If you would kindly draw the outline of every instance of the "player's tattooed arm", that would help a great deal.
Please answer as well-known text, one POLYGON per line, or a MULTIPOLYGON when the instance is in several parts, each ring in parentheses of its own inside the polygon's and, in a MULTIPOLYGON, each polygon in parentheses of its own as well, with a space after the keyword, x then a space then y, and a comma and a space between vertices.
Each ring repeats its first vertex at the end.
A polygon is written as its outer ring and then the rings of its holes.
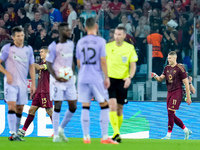
POLYGON ((6 75, 7 79, 7 83, 10 84, 12 84, 13 79, 11 74, 3 67, 1 63, 3 62, 0 58, 0 72, 1 72, 6 75))
POLYGON ((61 82, 65 82, 69 81, 64 79, 65 78, 57 77, 53 68, 52 67, 52 63, 51 63, 47 61, 47 63, 46 61, 48 71, 57 81, 61 82))
POLYGON ((46 64, 40 65, 39 65, 35 63, 34 64, 35 68, 38 70, 46 70, 47 69, 47 65, 46 64))
POLYGON ((152 71, 151 76, 155 78, 154 79, 158 81, 158 82, 162 82, 165 78, 165 75, 161 74, 159 77, 155 72, 154 74, 152 71))

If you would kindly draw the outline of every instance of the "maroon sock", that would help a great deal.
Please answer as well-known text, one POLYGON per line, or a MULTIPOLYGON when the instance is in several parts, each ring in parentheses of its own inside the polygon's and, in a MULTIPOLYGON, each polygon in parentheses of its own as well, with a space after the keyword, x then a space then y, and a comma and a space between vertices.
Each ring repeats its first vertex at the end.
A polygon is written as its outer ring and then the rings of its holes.
POLYGON ((180 128, 184 129, 185 127, 185 126, 180 118, 178 118, 175 114, 174 116, 174 120, 175 124, 179 126, 180 128))
POLYGON ((26 131, 33 120, 34 119, 34 115, 31 115, 29 114, 22 129, 25 131, 26 131))
POLYGON ((168 110, 168 132, 172 132, 172 131, 174 124, 174 115, 175 117, 174 111, 168 110))

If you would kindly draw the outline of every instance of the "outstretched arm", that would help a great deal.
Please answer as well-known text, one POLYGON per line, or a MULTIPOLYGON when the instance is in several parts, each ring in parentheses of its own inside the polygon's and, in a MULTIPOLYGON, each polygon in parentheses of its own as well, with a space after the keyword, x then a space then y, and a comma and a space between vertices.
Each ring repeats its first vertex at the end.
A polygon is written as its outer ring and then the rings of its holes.
POLYGON ((155 77, 153 78, 159 82, 161 82, 165 79, 165 75, 161 74, 163 75, 159 76, 155 73, 152 72, 151 75, 153 77, 155 77))

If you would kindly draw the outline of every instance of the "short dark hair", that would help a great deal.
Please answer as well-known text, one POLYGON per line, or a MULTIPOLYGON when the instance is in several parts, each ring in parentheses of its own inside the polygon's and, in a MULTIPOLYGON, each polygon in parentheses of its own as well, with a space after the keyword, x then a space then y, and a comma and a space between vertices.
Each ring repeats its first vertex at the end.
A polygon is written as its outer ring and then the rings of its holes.
POLYGON ((21 8, 19 9, 22 15, 26 16, 26 12, 24 8, 21 8))
POLYGON ((34 10, 34 14, 39 13, 40 13, 40 12, 36 10, 35 12, 34 10))
POLYGON ((177 56, 177 53, 174 51, 172 51, 168 53, 168 55, 177 56))
POLYGON ((39 49, 42 50, 43 49, 48 51, 48 46, 43 46, 39 49))
POLYGON ((170 32, 174 35, 174 36, 176 39, 177 41, 178 37, 178 31, 176 30, 174 30, 170 32))
POLYGON ((10 4, 6 7, 9 8, 14 8, 14 5, 12 4, 10 4))
POLYGON ((13 37, 14 35, 15 37, 15 33, 18 32, 24 32, 23 28, 19 26, 15 26, 17 27, 13 27, 11 31, 13 37))
POLYGON ((54 34, 59 34, 58 30, 52 30, 51 35, 54 34))
POLYGON ((92 28, 96 25, 94 24, 96 23, 94 18, 92 16, 90 19, 89 17, 86 21, 86 27, 88 28, 92 28))
POLYGON ((58 25, 58 30, 59 30, 63 27, 68 26, 70 25, 66 22, 63 22, 58 25))
POLYGON ((116 27, 117 30, 123 30, 126 34, 126 28, 121 26, 116 27))
POLYGON ((183 18, 187 19, 185 20, 188 21, 189 19, 189 15, 187 14, 182 14, 183 18))
POLYGON ((74 10, 76 10, 76 4, 77 3, 73 2, 68 3, 71 5, 74 10))

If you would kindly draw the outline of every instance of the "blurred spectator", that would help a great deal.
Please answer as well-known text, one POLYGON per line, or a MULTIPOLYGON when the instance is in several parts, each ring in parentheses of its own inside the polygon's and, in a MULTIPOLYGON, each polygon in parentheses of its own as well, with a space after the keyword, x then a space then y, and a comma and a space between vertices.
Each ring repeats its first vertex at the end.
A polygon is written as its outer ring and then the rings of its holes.
POLYGON ((50 36, 48 40, 48 45, 52 43, 54 41, 58 40, 59 34, 58 30, 54 30, 50 32, 50 36))
POLYGON ((82 11, 81 15, 80 13, 80 18, 81 16, 84 20, 84 25, 83 23, 84 27, 87 19, 92 17, 96 19, 96 12, 91 10, 91 3, 87 2, 85 2, 84 5, 84 11, 82 11))
POLYGON ((58 9, 54 8, 53 7, 51 3, 49 2, 45 2, 43 5, 44 8, 49 14, 50 12, 49 16, 50 14, 50 20, 51 26, 52 26, 54 22, 63 22, 62 15, 60 11, 58 9))
POLYGON ((26 12, 24 8, 20 8, 19 10, 18 8, 18 18, 19 16, 17 24, 22 26, 23 28, 26 23, 30 23, 30 19, 26 16, 26 12))
POLYGON ((121 7, 122 3, 117 0, 113 0, 113 2, 111 2, 108 6, 108 8, 110 8, 114 15, 117 16, 120 12, 121 7))
POLYGON ((35 38, 34 30, 32 30, 32 27, 30 23, 26 23, 24 27, 25 39, 25 40, 27 43, 29 45, 33 47, 35 38))
POLYGON ((131 13, 135 10, 135 6, 131 4, 131 0, 125 0, 126 7, 128 12, 131 13))
POLYGON ((4 13, 4 9, 2 3, 0 1, 0 14, 4 13))
POLYGON ((58 27, 59 23, 58 22, 54 22, 52 27, 51 30, 51 31, 56 30, 58 30, 58 27))
POLYGON ((149 14, 148 23, 149 21, 150 27, 155 26, 157 26, 159 30, 159 33, 161 31, 162 19, 161 21, 160 11, 157 9, 152 9, 154 10, 150 13, 149 14))
POLYGON ((122 23, 117 26, 122 26, 126 28, 126 33, 130 35, 130 36, 134 36, 133 35, 135 31, 135 28, 130 25, 132 24, 129 23, 126 15, 123 15, 121 19, 121 21, 122 23))
POLYGON ((6 28, 1 26, 0 27, 0 45, 2 41, 5 40, 10 40, 11 38, 9 34, 7 33, 6 32, 6 28))
POLYGON ((98 13, 101 7, 101 4, 99 4, 98 5, 97 0, 91 0, 91 5, 92 3, 91 8, 91 10, 93 10, 97 13, 98 13))
POLYGON ((149 35, 150 31, 150 27, 151 26, 147 25, 147 18, 144 16, 142 16, 139 21, 138 26, 136 28, 135 35, 137 43, 137 48, 139 49, 139 53, 138 55, 139 59, 137 63, 137 64, 141 65, 139 64, 143 64, 146 63, 146 59, 147 55, 146 50, 146 37, 149 35))
POLYGON ((173 4, 173 2, 171 1, 169 1, 162 10, 161 17, 163 20, 163 24, 166 25, 168 21, 171 21, 169 20, 174 19, 178 17, 178 13, 176 9, 174 9, 173 4))
POLYGON ((110 29, 109 34, 109 36, 110 38, 108 42, 113 42, 114 40, 114 33, 115 29, 110 29))
POLYGON ((181 0, 177 0, 174 5, 174 8, 180 13, 182 13, 186 11, 185 7, 182 3, 181 0))
POLYGON ((132 25, 136 28, 138 25, 139 20, 142 14, 139 10, 135 10, 133 13, 132 17, 133 17, 132 21, 132 25))
POLYGON ((152 71, 159 75, 161 75, 163 70, 163 55, 161 49, 161 44, 163 36, 157 32, 159 32, 159 29, 158 31, 157 26, 153 26, 151 29, 151 34, 147 36, 147 40, 148 44, 152 44, 152 71))
POLYGON ((47 33, 45 29, 41 29, 40 31, 40 35, 35 38, 34 45, 33 46, 34 52, 39 52, 40 48, 43 46, 48 46, 48 40, 47 33))
POLYGON ((10 21, 9 18, 9 14, 8 13, 4 13, 3 18, 3 19, 5 23, 5 25, 4 25, 7 29, 9 32, 7 33, 11 33, 11 29, 16 26, 16 23, 14 21, 10 21))
POLYGON ((152 10, 152 7, 151 6, 148 2, 144 2, 143 6, 142 10, 143 8, 143 15, 147 17, 149 16, 149 12, 153 11, 152 10))
POLYGON ((39 23, 37 26, 37 30, 35 32, 35 36, 39 36, 40 35, 40 31, 43 29, 45 29, 45 28, 43 23, 39 23))
POLYGON ((114 20, 114 16, 108 7, 108 5, 106 1, 107 0, 103 0, 102 2, 101 9, 98 13, 97 20, 98 20, 100 32, 103 38, 107 41, 109 40, 109 31, 111 27, 112 21, 113 18, 114 20))
POLYGON ((83 35, 86 35, 86 31, 84 27, 83 26, 84 19, 80 17, 81 18, 77 18, 76 23, 76 25, 74 29, 74 40, 73 40, 75 43, 75 45, 82 36, 83 38, 83 35))
POLYGON ((28 4, 27 2, 24 7, 25 11, 26 9, 27 15, 26 13, 27 16, 31 21, 34 20, 34 12, 37 11, 38 11, 39 4, 37 4, 36 5, 35 0, 30 0, 28 4))
POLYGON ((46 13, 45 12, 44 8, 41 4, 41 6, 39 6, 38 11, 40 12, 41 18, 41 19, 44 23, 45 30, 46 29, 47 29, 49 25, 49 15, 46 13))
POLYGON ((18 17, 16 13, 14 11, 14 5, 13 4, 9 4, 7 8, 8 11, 7 11, 9 15, 9 20, 11 21, 15 21, 13 22, 17 23, 18 17))
POLYGON ((35 11, 34 14, 34 20, 32 21, 31 22, 32 29, 35 31, 37 30, 37 27, 39 23, 43 23, 43 21, 41 19, 41 13, 40 15, 39 11, 35 11))
POLYGON ((194 13, 194 16, 199 16, 200 14, 200 0, 191 0, 190 9, 190 11, 194 13))
POLYGON ((5 22, 1 17, 0 19, 0 27, 4 27, 5 26, 5 22))
POLYGON ((120 13, 116 16, 115 17, 112 24, 112 28, 116 28, 121 22, 121 19, 123 15, 127 15, 126 6, 125 4, 122 4, 120 9, 120 13))
POLYGON ((67 22, 68 17, 70 13, 70 10, 68 8, 68 4, 72 1, 70 0, 66 0, 66 2, 63 2, 61 5, 60 11, 62 14, 63 21, 67 22))
POLYGON ((70 10, 70 14, 69 14, 67 22, 71 28, 72 30, 72 32, 75 27, 76 23, 77 15, 75 11, 76 7, 76 3, 74 2, 70 2, 68 5, 68 9, 70 10))
POLYGON ((19 0, 19 3, 18 0, 8 0, 4 5, 4 10, 7 10, 9 5, 12 4, 13 6, 14 12, 16 13, 19 11, 17 10, 21 8, 24 7, 25 3, 24 0, 19 0))
POLYGON ((160 9, 160 11, 162 7, 161 4, 161 0, 156 0, 158 1, 154 0, 151 0, 147 2, 151 5, 152 9, 160 9))

